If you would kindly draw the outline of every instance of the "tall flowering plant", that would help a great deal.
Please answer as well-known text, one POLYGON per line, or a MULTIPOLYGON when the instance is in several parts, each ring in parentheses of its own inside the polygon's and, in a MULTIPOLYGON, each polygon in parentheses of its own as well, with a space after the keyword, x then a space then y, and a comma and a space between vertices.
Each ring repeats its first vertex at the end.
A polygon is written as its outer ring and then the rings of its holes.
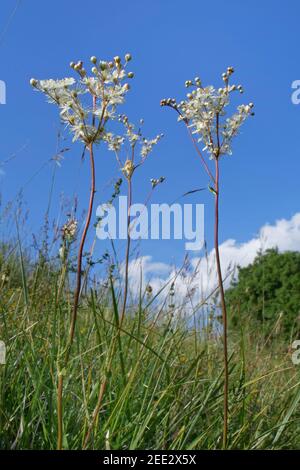
POLYGON ((209 189, 213 193, 215 200, 214 242, 218 280, 222 312, 223 332, 224 378, 224 416, 223 439, 223 448, 227 447, 228 433, 228 393, 229 385, 227 333, 227 314, 220 258, 219 249, 219 211, 220 189, 220 159, 224 156, 232 154, 232 143, 234 138, 239 132, 240 127, 249 116, 253 115, 253 103, 239 105, 233 114, 228 115, 227 109, 230 103, 232 93, 243 93, 243 86, 231 84, 230 79, 234 71, 233 67, 228 67, 226 72, 222 74, 223 86, 217 89, 212 86, 203 86, 200 77, 185 82, 185 86, 190 89, 185 100, 178 103, 175 99, 168 98, 161 101, 161 106, 167 106, 175 110, 178 115, 178 120, 186 125, 189 135, 209 179, 209 189), (210 162, 213 161, 213 168, 210 162))
POLYGON ((89 151, 91 175, 91 183, 88 210, 78 250, 76 285, 74 295, 74 300, 68 340, 64 354, 63 364, 58 372, 58 389, 57 400, 58 422, 58 449, 62 449, 63 431, 63 410, 62 406, 63 388, 63 380, 69 360, 70 353, 74 338, 82 279, 82 262, 85 243, 92 216, 96 183, 94 151, 94 146, 102 141, 113 139, 107 128, 110 121, 118 117, 117 110, 118 106, 124 103, 126 95, 129 89, 128 79, 133 78, 134 74, 126 70, 131 58, 131 54, 126 54, 123 62, 118 55, 110 61, 100 61, 94 56, 90 57, 92 65, 90 73, 87 72, 82 61, 76 63, 71 62, 70 66, 77 75, 76 79, 72 77, 56 80, 43 80, 31 79, 30 83, 37 90, 45 94, 49 102, 58 105, 61 120, 70 130, 74 141, 81 141, 84 145, 84 149, 89 151))

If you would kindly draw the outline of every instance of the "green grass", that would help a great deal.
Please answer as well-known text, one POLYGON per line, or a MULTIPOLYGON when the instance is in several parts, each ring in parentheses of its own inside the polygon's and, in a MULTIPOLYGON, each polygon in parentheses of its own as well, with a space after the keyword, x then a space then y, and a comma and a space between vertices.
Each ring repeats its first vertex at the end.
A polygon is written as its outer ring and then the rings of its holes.
MULTIPOLYGON (((120 331, 118 327, 118 293, 113 285, 99 291, 90 290, 82 297, 75 339, 68 367, 64 370, 63 419, 64 436, 62 445, 66 449, 82 449, 87 431, 91 425, 93 412, 97 404, 101 384, 106 378, 106 387, 87 447, 93 449, 216 449, 222 446, 223 373, 222 358, 222 342, 208 331, 201 334, 193 328, 189 328, 178 317, 172 318, 167 309, 159 314, 154 302, 137 302, 136 308, 131 306, 120 331)), ((1 338, 7 345, 7 364, 0 366, 0 448, 5 449, 55 449, 57 440, 57 377, 66 345, 72 307, 72 294, 66 289, 61 291, 61 273, 53 271, 47 263, 37 265, 28 275, 20 242, 18 246, 22 282, 17 287, 6 281, 1 283, 0 312, 1 338)), ((229 436, 228 448, 241 449, 283 449, 300 448, 299 422, 300 416, 300 368, 292 364, 287 344, 277 335, 267 342, 259 329, 249 321, 240 332, 229 332, 230 356, 229 436)))

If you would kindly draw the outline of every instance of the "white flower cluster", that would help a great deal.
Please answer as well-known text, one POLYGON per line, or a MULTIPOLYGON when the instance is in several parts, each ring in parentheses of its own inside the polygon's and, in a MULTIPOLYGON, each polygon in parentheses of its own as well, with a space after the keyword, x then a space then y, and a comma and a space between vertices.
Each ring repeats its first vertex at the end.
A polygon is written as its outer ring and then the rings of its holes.
POLYGON ((154 139, 146 139, 142 134, 141 127, 144 121, 140 119, 140 127, 136 130, 135 124, 130 123, 128 117, 124 114, 118 116, 118 121, 125 127, 125 131, 123 135, 116 135, 111 132, 104 133, 103 140, 106 141, 109 150, 114 151, 121 170, 128 180, 130 179, 136 167, 141 165, 146 159, 149 154, 153 149, 154 146, 160 141, 164 134, 157 135, 154 139), (123 145, 128 144, 131 150, 130 153, 132 158, 127 158, 124 164, 122 164, 119 154, 123 145), (140 161, 135 166, 133 162, 135 156, 137 143, 140 145, 139 156, 140 154, 140 161))
POLYGON ((234 71, 233 67, 228 67, 227 72, 222 74, 222 78, 224 82, 224 87, 216 89, 212 86, 203 87, 198 76, 193 81, 189 80, 184 83, 187 88, 192 87, 192 91, 187 94, 187 99, 177 104, 176 100, 172 99, 165 99, 161 101, 161 106, 169 106, 175 109, 179 114, 179 120, 183 120, 191 130, 192 133, 198 136, 198 142, 203 142, 204 146, 203 151, 207 151, 211 159, 218 158, 222 155, 230 155, 232 152, 231 145, 233 137, 238 133, 240 127, 249 115, 253 115, 253 103, 238 106, 237 110, 231 117, 226 117, 226 108, 230 103, 230 94, 236 90, 243 94, 243 89, 241 85, 230 85, 229 82, 230 77, 234 71))
POLYGON ((134 76, 132 72, 126 72, 126 67, 131 58, 131 54, 125 54, 125 64, 122 64, 121 58, 117 55, 112 61, 106 62, 97 60, 95 56, 90 57, 93 65, 91 71, 92 75, 88 76, 82 61, 76 63, 71 62, 70 66, 80 77, 76 80, 73 78, 67 78, 60 80, 41 80, 31 79, 30 83, 33 87, 47 95, 49 102, 58 104, 60 111, 60 116, 63 122, 69 126, 74 136, 73 140, 79 140, 88 145, 102 139, 105 133, 105 125, 109 119, 115 119, 116 107, 124 102, 126 94, 130 88, 129 84, 125 80, 134 76))
POLYGON ((107 144, 110 151, 119 152, 125 140, 125 139, 123 136, 115 135, 111 132, 107 132, 103 137, 107 144))

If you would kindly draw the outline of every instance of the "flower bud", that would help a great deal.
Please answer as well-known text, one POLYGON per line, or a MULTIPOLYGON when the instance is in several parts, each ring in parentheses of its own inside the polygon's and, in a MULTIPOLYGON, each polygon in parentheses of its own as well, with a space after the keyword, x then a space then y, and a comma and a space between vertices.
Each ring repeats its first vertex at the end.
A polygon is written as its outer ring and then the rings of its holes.
POLYGON ((131 54, 127 53, 125 56, 125 61, 127 62, 131 61, 132 57, 131 54))
POLYGON ((115 55, 114 60, 116 64, 120 64, 121 62, 121 58, 118 56, 116 56, 115 55))
POLYGON ((222 76, 223 81, 225 81, 225 83, 228 79, 228 74, 227 73, 223 73, 222 76))
POLYGON ((90 61, 94 64, 98 63, 97 62, 97 60, 96 56, 92 56, 90 59, 90 61))
POLYGON ((129 77, 127 78, 132 78, 130 79, 134 78, 134 73, 132 72, 128 72, 127 76, 129 77))
POLYGON ((134 171, 134 165, 132 161, 132 160, 127 159, 125 162, 124 167, 122 169, 124 175, 130 180, 132 175, 134 171))
POLYGON ((96 75, 98 70, 97 71, 97 67, 92 67, 91 72, 92 70, 92 73, 96 75))
POLYGON ((30 84, 31 86, 36 87, 38 83, 38 81, 36 79, 32 78, 31 77, 30 84))

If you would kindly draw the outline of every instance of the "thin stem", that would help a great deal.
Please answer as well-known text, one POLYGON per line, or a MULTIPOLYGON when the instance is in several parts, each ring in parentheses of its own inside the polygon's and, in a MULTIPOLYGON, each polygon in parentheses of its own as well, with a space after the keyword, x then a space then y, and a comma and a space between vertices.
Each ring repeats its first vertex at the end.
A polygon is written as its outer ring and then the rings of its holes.
MULTIPOLYGON (((92 420, 84 439, 83 449, 87 449, 86 448, 91 437, 92 432, 95 425, 101 408, 104 395, 107 384, 108 379, 107 378, 110 372, 115 348, 118 335, 120 334, 126 311, 127 299, 128 295, 129 273, 129 261, 131 241, 130 232, 130 211, 132 203, 132 184, 131 175, 127 178, 128 186, 127 214, 127 241, 125 259, 125 269, 124 292, 123 302, 121 314, 119 323, 118 327, 118 331, 111 345, 111 353, 110 353, 106 370, 105 376, 100 385, 97 403, 93 413, 92 420)), ((134 148, 133 148, 131 161, 134 162, 134 148)), ((118 163, 120 161, 117 156, 118 163)))
POLYGON ((91 179, 91 186, 89 203, 87 216, 86 220, 85 225, 81 239, 78 253, 77 266, 77 274, 76 287, 74 299, 72 320, 71 323, 69 337, 69 344, 66 355, 66 362, 68 362, 70 351, 74 338, 76 321, 81 287, 82 275, 82 264, 83 252, 87 234, 91 220, 94 200, 95 190, 95 167, 93 149, 93 144, 91 143, 88 148, 90 155, 91 179))
POLYGON ((62 402, 63 386, 63 376, 61 372, 58 377, 57 398, 57 406, 58 426, 57 449, 57 450, 61 450, 62 449, 63 429, 63 406, 62 402))
POLYGON ((183 118, 182 114, 179 110, 177 106, 176 107, 172 107, 172 109, 173 109, 182 117, 188 131, 188 133, 195 148, 200 158, 206 172, 213 183, 215 184, 215 179, 210 170, 207 164, 203 155, 200 150, 192 133, 189 126, 189 121, 185 118, 183 118))
POLYGON ((67 346, 64 363, 64 371, 60 371, 58 380, 57 399, 58 425, 58 432, 57 449, 62 450, 63 428, 63 407, 62 403, 63 393, 63 379, 66 368, 68 364, 70 353, 74 338, 80 294, 82 277, 82 262, 83 252, 87 234, 90 224, 92 215, 95 191, 95 169, 93 149, 93 143, 90 143, 88 147, 90 156, 91 176, 91 183, 90 196, 87 216, 79 247, 77 263, 77 272, 76 287, 74 297, 73 311, 69 333, 68 345, 67 346))
POLYGON ((98 396, 97 404, 94 410, 91 424, 88 428, 86 435, 84 439, 83 448, 83 450, 85 450, 87 446, 91 436, 94 427, 101 408, 104 395, 107 383, 107 377, 105 377, 103 381, 101 383, 98 396))
POLYGON ((126 310, 127 299, 128 293, 129 269, 129 265, 130 247, 131 243, 130 230, 130 211, 132 203, 132 188, 131 175, 128 180, 128 193, 127 216, 127 242, 125 260, 125 272, 124 289, 124 293, 123 302, 120 320, 120 326, 122 326, 126 310))
MULTIPOLYGON (((92 416, 92 420, 89 426, 84 439, 83 446, 83 450, 85 450, 91 437, 94 428, 97 421, 98 416, 100 412, 104 396, 108 381, 108 377, 111 371, 111 368, 114 356, 115 349, 118 337, 120 333, 121 329, 120 322, 117 326, 118 330, 117 333, 110 344, 110 348, 108 354, 107 365, 106 363, 105 369, 104 376, 100 384, 98 396, 97 403, 92 416)), ((111 277, 110 279, 112 292, 113 292, 113 282, 111 277)))
POLYGON ((204 157, 200 151, 198 146, 188 126, 187 125, 188 132, 194 146, 197 152, 200 157, 205 170, 208 175, 213 183, 215 184, 215 179, 210 170, 206 162, 204 157))
POLYGON ((222 315, 223 329, 223 347, 224 369, 224 401, 223 405, 224 407, 223 442, 223 446, 224 450, 227 446, 228 434, 228 385, 229 381, 228 368, 228 358, 227 335, 227 314, 224 290, 222 275, 220 258, 219 249, 219 196, 220 192, 219 183, 219 159, 218 156, 215 160, 215 220, 214 241, 216 257, 216 261, 218 278, 219 288, 221 300, 222 315))

